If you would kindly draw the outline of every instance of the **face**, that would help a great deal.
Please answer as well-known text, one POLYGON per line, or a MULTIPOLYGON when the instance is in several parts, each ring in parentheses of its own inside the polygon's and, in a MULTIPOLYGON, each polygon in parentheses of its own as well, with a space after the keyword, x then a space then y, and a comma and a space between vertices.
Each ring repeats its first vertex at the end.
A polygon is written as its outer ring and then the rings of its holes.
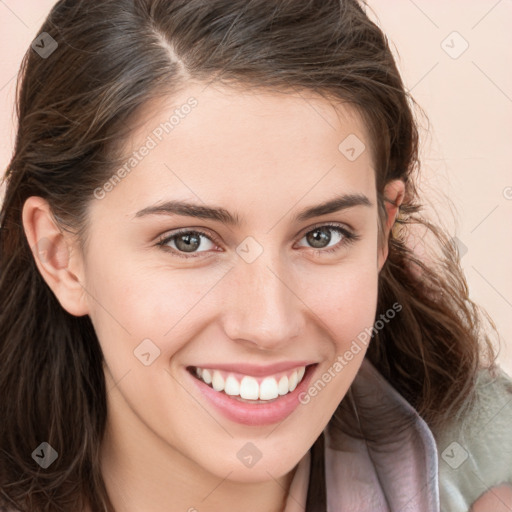
POLYGON ((127 145, 127 154, 139 154, 129 167, 98 189, 89 209, 89 239, 83 258, 82 282, 87 306, 104 354, 108 393, 110 425, 125 425, 158 454, 169 454, 216 476, 242 482, 267 480, 289 472, 321 433, 355 377, 367 349, 363 343, 344 365, 335 365, 364 330, 372 327, 376 310, 378 273, 386 255, 377 246, 378 222, 374 171, 369 149, 367 133, 359 117, 345 105, 334 106, 317 96, 251 92, 197 84, 149 109, 127 145), (171 129, 161 126, 174 115, 171 129), (347 136, 356 152, 347 151, 347 136))

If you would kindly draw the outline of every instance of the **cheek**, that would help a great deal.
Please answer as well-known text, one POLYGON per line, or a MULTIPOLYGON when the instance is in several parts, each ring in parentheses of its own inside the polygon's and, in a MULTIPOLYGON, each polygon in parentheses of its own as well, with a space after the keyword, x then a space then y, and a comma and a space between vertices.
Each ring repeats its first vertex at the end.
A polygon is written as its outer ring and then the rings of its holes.
POLYGON ((367 272, 361 273, 347 280, 345 288, 339 292, 335 300, 336 305, 331 312, 331 317, 333 320, 333 328, 337 328, 337 335, 335 339, 338 351, 346 350, 348 344, 358 337, 366 328, 372 326, 375 318, 377 302, 378 286, 378 275, 376 270, 370 269, 367 272))
POLYGON ((312 380, 300 400, 305 406, 315 410, 320 422, 327 422, 344 397, 357 374, 370 342, 376 312, 378 289, 378 274, 375 260, 364 262, 360 259, 337 269, 334 273, 325 272, 324 286, 319 286, 317 279, 310 281, 310 291, 308 298, 318 323, 327 329, 328 342, 317 347, 324 356, 324 361, 319 368, 317 379, 312 380))
POLYGON ((224 272, 213 269, 176 269, 158 266, 150 267, 146 264, 131 263, 128 257, 123 260, 104 254, 105 257, 90 262, 87 278, 87 285, 90 299, 91 318, 107 359, 109 353, 124 365, 133 362, 133 351, 144 340, 149 339, 157 346, 160 353, 168 358, 178 351, 191 332, 196 329, 201 319, 206 320, 206 297, 209 291, 222 276, 224 272))
POLYGON ((337 354, 343 351, 366 328, 372 326, 375 318, 378 289, 378 273, 375 260, 370 258, 355 258, 351 261, 347 261, 337 266, 317 270, 314 275, 307 278, 302 278, 302 293, 306 303, 322 321, 329 330, 330 339, 334 342, 337 354))

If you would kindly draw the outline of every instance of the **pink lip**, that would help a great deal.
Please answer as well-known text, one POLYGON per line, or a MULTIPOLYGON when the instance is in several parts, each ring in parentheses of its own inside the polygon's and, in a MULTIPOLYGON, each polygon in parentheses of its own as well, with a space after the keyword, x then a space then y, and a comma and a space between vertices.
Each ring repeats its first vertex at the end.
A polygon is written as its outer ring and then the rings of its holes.
POLYGON ((234 373, 248 375, 256 377, 261 376, 271 376, 278 373, 298 368, 302 366, 307 366, 315 363, 312 361, 287 361, 264 366, 244 363, 236 364, 207 364, 203 365, 199 364, 194 366, 204 369, 214 370, 216 369, 234 373))
MULTIPOLYGON (((316 365, 306 367, 306 372, 302 380, 293 392, 277 398, 271 402, 262 404, 258 403, 249 403, 240 401, 222 392, 218 392, 205 383, 201 380, 193 376, 190 372, 185 369, 185 373, 201 393, 206 400, 210 403, 222 414, 229 420, 242 424, 250 426, 257 426, 266 425, 282 421, 294 411, 300 403, 299 396, 302 392, 306 390, 313 375, 316 365)), ((221 369, 231 370, 234 366, 221 365, 214 368, 221 369)), ((302 364, 293 362, 291 369, 302 364)), ((268 368, 275 368, 273 367, 265 367, 265 371, 269 372, 268 368)), ((242 365, 235 366, 239 370, 242 365)), ((249 368, 253 371, 254 367, 249 368)))

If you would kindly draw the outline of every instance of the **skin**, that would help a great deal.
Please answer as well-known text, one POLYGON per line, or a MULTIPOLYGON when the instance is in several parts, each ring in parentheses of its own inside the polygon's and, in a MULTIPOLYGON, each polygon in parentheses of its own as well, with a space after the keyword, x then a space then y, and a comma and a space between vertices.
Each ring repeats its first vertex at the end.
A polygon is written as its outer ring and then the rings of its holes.
POLYGON ((470 512, 510 512, 512 509, 512 485, 506 484, 502 484, 502 485, 494 487, 481 496, 473 505, 470 512))
POLYGON ((387 256, 387 238, 405 191, 402 181, 389 182, 384 192, 388 200, 384 244, 379 248, 375 178, 367 131, 359 116, 345 104, 334 105, 312 93, 286 94, 191 84, 179 93, 149 107, 127 145, 128 153, 142 146, 150 132, 193 95, 199 105, 140 162, 135 169, 100 200, 93 198, 89 206, 87 249, 81 254, 74 238, 54 223, 46 200, 31 196, 23 208, 23 224, 31 248, 44 237, 50 244, 45 259, 36 258, 39 270, 61 304, 71 315, 90 315, 104 353, 109 413, 106 439, 102 447, 103 475, 114 506, 120 511, 216 511, 234 508, 248 512, 281 512, 297 464, 323 430, 357 374, 365 353, 364 347, 321 392, 279 424, 255 427, 237 424, 222 417, 189 383, 184 367, 204 363, 246 362, 263 365, 287 360, 306 360, 318 363, 312 383, 330 368, 338 355, 344 354, 358 334, 373 324, 376 311, 378 274, 387 256), (223 207, 244 220, 240 226, 229 226, 219 221, 167 215, 134 216, 142 209, 170 198, 223 207), (181 228, 199 229, 218 238, 218 243, 202 237, 197 258, 184 259, 156 245, 159 238, 181 228), (347 193, 365 194, 372 206, 358 206, 299 222, 292 219, 300 210, 347 193), (317 254, 305 235, 328 223, 337 223, 361 237, 343 246, 343 238, 333 229, 327 249, 339 245, 338 252, 317 254), (353 162, 337 149, 349 134, 356 134, 368 148, 353 162), (147 337, 160 349, 160 356, 148 367, 134 356, 133 350, 147 337), (236 454, 247 442, 254 443, 263 456, 251 469, 241 464, 236 454), (247 237, 253 237, 264 251, 250 264, 235 251, 247 237))

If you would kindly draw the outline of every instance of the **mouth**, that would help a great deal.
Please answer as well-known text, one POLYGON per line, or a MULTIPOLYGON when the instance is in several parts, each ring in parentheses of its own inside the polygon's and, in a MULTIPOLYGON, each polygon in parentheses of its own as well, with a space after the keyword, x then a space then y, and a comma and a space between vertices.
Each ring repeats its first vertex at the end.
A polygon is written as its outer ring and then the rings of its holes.
POLYGON ((262 425, 281 421, 294 411, 300 403, 299 398, 300 392, 305 391, 318 363, 303 365, 266 375, 254 375, 216 368, 206 368, 195 366, 187 366, 185 370, 202 394, 203 398, 217 409, 227 418, 238 423, 249 425, 262 425))
POLYGON ((290 371, 282 372, 265 377, 259 377, 234 373, 216 369, 206 369, 194 366, 186 368, 191 374, 214 390, 223 393, 241 401, 252 403, 267 403, 293 392, 302 381, 305 375, 306 370, 306 366, 300 366, 290 371))

